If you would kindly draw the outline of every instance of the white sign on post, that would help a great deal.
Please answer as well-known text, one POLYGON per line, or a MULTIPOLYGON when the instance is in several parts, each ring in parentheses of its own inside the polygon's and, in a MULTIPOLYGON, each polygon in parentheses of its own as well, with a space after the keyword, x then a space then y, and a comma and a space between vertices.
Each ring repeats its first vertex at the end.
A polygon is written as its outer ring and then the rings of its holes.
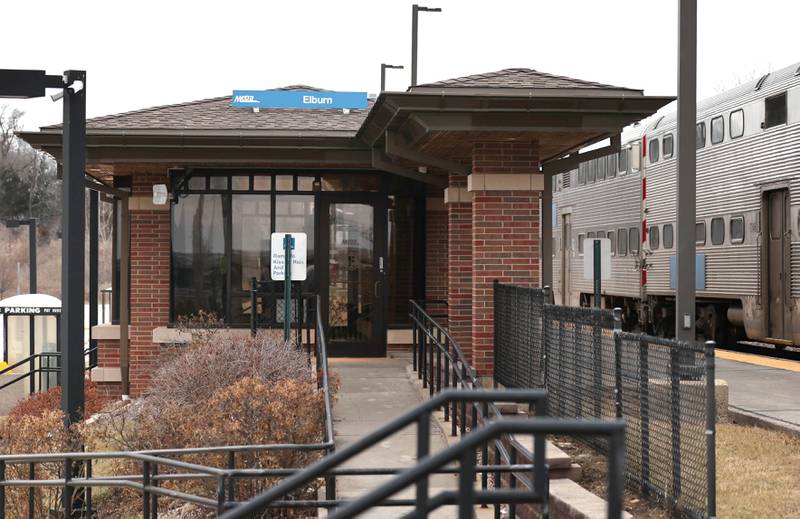
POLYGON ((284 237, 288 234, 292 242, 291 249, 291 281, 302 281, 306 280, 307 272, 307 237, 306 233, 294 233, 276 232, 271 234, 271 279, 274 281, 285 281, 285 259, 284 237))
MULTIPOLYGON (((601 268, 600 277, 601 280, 607 280, 611 278, 611 254, 610 239, 606 238, 600 238, 600 264, 601 268)), ((583 243, 584 259, 584 279, 590 280, 594 280, 594 243, 597 238, 586 238, 583 243)))

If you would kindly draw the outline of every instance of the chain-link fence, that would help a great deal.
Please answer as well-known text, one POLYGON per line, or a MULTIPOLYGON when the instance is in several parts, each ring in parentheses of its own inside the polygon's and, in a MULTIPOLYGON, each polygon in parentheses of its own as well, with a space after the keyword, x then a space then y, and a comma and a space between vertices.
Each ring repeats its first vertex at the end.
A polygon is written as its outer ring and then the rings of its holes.
MULTIPOLYGON (((687 517, 715 517, 715 409, 713 343, 697 344, 621 331, 619 317, 609 310, 551 305, 548 290, 523 288, 496 283, 494 289, 495 313, 495 381, 507 387, 533 388, 542 386, 548 390, 548 415, 577 418, 624 418, 626 425, 626 478, 630 487, 664 502, 680 515, 687 517)), ((605 452, 607 447, 603 439, 590 440, 594 447, 605 452)))

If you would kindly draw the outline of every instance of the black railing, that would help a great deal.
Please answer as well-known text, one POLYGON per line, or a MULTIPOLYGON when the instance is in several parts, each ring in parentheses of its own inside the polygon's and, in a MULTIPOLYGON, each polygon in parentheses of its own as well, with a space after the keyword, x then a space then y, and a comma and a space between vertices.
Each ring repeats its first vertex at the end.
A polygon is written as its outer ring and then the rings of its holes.
MULTIPOLYGON (((291 476, 301 471, 303 467, 257 469, 237 468, 237 457, 245 454, 272 451, 321 451, 327 454, 332 454, 335 449, 330 381, 325 334, 317 311, 314 347, 317 372, 317 387, 323 393, 324 419, 323 441, 314 443, 218 446, 177 449, 163 449, 142 451, 84 452, 0 455, 0 519, 6 518, 7 488, 28 488, 27 518, 35 517, 35 488, 61 489, 61 508, 52 512, 61 517, 94 517, 93 488, 126 488, 139 491, 142 495, 142 518, 157 518, 160 497, 198 505, 215 511, 218 515, 240 503, 236 497, 237 481, 291 476), (108 464, 108 460, 125 460, 141 462, 142 471, 138 474, 99 476, 93 472, 98 461, 108 464), (213 496, 192 494, 160 486, 167 481, 199 481, 216 479, 216 491, 213 496), (189 463, 172 457, 221 454, 227 459, 227 467, 223 468, 189 463), (43 463, 59 464, 65 477, 57 479, 35 479, 36 466, 43 463), (15 465, 24 465, 29 479, 7 479, 8 470, 15 465), (163 468, 170 468, 174 473, 164 473, 163 468)), ((326 489, 326 501, 335 502, 335 479, 337 472, 325 475, 326 489)), ((292 508, 304 505, 302 501, 287 499, 274 503, 275 508, 292 508)), ((39 356, 61 358, 59 353, 39 354, 39 356)), ((26 359, 3 371, 24 365, 30 359, 26 359)), ((29 377, 31 373, 26 373, 20 378, 29 377)), ((319 506, 315 500, 310 506, 319 506)), ((320 304, 317 297, 316 308, 320 304)))
MULTIPOLYGON (((47 391, 53 387, 60 385, 61 377, 61 352, 39 352, 18 361, 0 370, 0 377, 8 376, 13 378, 0 383, 0 390, 22 382, 28 381, 29 385, 28 390, 30 394, 47 391), (23 369, 27 371, 17 373, 23 369)), ((96 366, 96 362, 92 361, 96 356, 97 347, 85 349, 84 354, 88 360, 85 369, 89 370, 96 366)))
MULTIPOLYGON (((278 314, 284 310, 282 305, 275 305, 277 291, 274 287, 275 283, 259 281, 255 278, 251 278, 250 301, 250 326, 251 334, 255 335, 258 329, 267 328, 281 328, 286 317, 278 314)), ((319 315, 318 308, 316 304, 317 294, 310 292, 302 292, 297 285, 293 284, 292 289, 293 298, 290 306, 292 310, 290 317, 291 327, 295 332, 294 337, 295 344, 299 347, 305 342, 309 349, 310 355, 311 333, 315 328, 316 316, 319 315), (302 340, 305 332, 305 341, 302 340)))
MULTIPOLYGON (((494 287, 495 380, 506 387, 543 388, 548 391, 548 414, 568 418, 620 418, 626 422, 626 480, 632 488, 666 503, 678 514, 691 517, 714 517, 716 513, 715 434, 716 407, 713 342, 690 343, 621 331, 621 310, 567 307, 551 304, 549 289, 524 288, 496 283, 494 287)), ((591 446, 607 453, 607 444, 593 439, 591 446)))

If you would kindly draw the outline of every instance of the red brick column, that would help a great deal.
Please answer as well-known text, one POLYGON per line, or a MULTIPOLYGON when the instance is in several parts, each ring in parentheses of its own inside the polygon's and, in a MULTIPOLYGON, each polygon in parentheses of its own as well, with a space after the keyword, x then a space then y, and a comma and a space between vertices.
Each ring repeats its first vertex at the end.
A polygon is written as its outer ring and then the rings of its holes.
POLYGON ((152 184, 167 183, 166 174, 147 173, 133 176, 133 196, 131 200, 131 281, 130 376, 131 396, 139 396, 147 389, 152 371, 160 353, 160 346, 153 343, 153 328, 168 325, 169 315, 170 271, 170 220, 169 205, 152 206, 152 184))
POLYGON ((448 212, 441 198, 428 198, 426 205, 426 242, 425 246, 426 254, 425 262, 426 284, 426 299, 446 300, 448 293, 448 212))
POLYGON ((450 334, 468 358, 472 356, 472 332, 471 328, 472 314, 472 205, 471 198, 466 188, 466 178, 462 176, 451 176, 445 196, 448 218, 447 277, 448 323, 450 334))
POLYGON ((473 163, 468 188, 472 195, 472 335, 473 365, 481 376, 491 376, 493 372, 493 300, 492 285, 494 280, 525 286, 534 286, 538 284, 540 264, 539 255, 539 194, 543 185, 543 178, 539 171, 538 142, 476 142, 473 151, 473 163))

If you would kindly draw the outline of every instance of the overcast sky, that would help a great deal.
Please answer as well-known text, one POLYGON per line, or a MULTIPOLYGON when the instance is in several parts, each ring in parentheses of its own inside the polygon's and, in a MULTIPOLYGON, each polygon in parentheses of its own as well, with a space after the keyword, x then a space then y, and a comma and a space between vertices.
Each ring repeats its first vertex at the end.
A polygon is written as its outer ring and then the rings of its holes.
MULTIPOLYGON (((90 117, 153 106, 231 94, 232 89, 265 89, 300 83, 329 89, 378 92, 380 62, 405 65, 406 70, 388 71, 388 90, 405 90, 409 84, 411 0, 192 1, 169 0, 116 2, 81 0, 50 0, 22 1, 2 0, 0 7, 3 46, 0 67, 44 69, 51 74, 70 68, 87 70, 88 113, 90 117)), ((444 8, 442 13, 420 13, 420 83, 513 67, 527 67, 551 73, 642 89, 648 94, 676 94, 677 0, 490 0, 418 0, 425 5, 444 8)), ((795 0, 699 0, 698 59, 698 98, 703 98, 772 70, 800 61, 798 26, 800 3, 795 0)), ((46 99, 0 101, 25 111, 26 130, 61 121, 61 104, 46 99)))

